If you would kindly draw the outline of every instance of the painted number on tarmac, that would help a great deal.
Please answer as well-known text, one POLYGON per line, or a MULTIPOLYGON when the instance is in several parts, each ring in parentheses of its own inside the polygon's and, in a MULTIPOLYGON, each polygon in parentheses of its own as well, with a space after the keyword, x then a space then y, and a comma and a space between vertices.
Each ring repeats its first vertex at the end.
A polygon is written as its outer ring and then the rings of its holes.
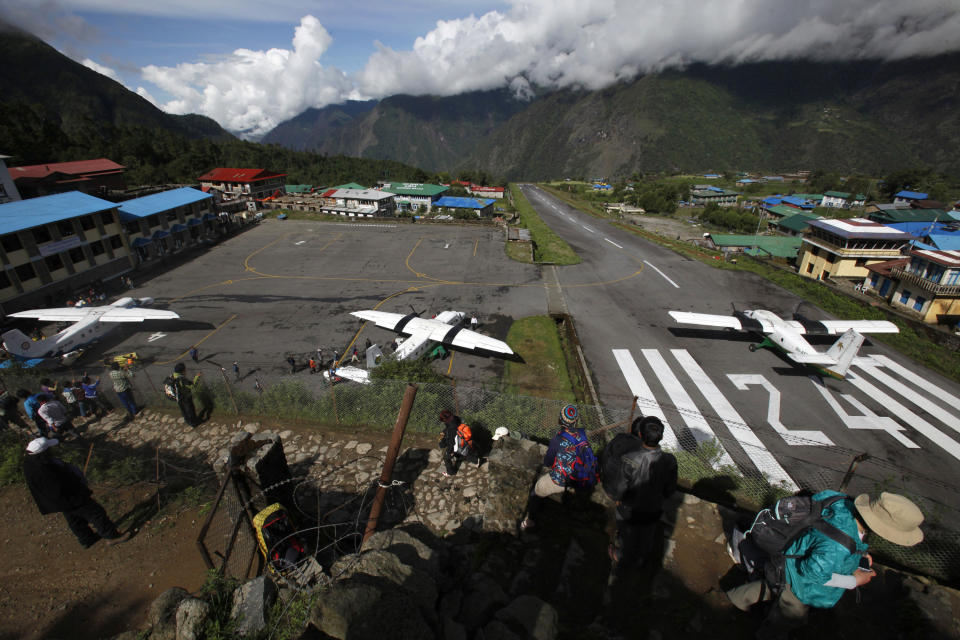
POLYGON ((167 334, 160 332, 156 332, 152 334, 147 338, 148 342, 153 342, 160 339, 164 338, 167 334))

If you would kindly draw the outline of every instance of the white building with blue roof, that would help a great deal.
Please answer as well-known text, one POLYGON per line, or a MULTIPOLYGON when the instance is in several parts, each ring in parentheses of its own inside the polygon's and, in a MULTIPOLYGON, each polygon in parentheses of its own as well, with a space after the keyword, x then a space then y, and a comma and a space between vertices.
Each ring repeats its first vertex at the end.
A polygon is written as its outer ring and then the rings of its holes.
POLYGON ((211 210, 214 196, 196 189, 184 187, 129 200, 119 205, 119 215, 133 254, 139 262, 145 262, 186 248, 218 233, 219 218, 211 210))
POLYGON ((128 246, 125 240, 116 204, 78 191, 74 191, 0 204, 0 258, 4 267, 0 273, 0 304, 5 313, 41 306, 60 304, 78 288, 119 275, 132 267, 128 246))
POLYGON ((473 198, 450 196, 445 196, 436 200, 433 204, 434 210, 455 212, 458 211, 469 211, 480 217, 492 215, 493 209, 494 199, 473 198))

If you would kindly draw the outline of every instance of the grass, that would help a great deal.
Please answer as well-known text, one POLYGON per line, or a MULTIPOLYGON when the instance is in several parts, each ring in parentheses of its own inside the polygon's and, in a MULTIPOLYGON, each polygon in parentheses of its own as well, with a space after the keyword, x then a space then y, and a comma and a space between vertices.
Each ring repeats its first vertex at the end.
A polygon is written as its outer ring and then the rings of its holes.
POLYGON ((534 263, 532 248, 532 245, 528 243, 512 242, 507 242, 505 248, 505 252, 508 258, 518 262, 530 264, 534 263))
POLYGON ((506 361, 504 375, 504 391, 510 394, 543 397, 566 401, 574 401, 574 394, 556 322, 548 316, 533 316, 514 321, 508 333, 507 341, 522 358, 524 362, 506 361))
POLYGON ((511 183, 509 187, 519 216, 521 226, 530 230, 532 241, 534 245, 534 261, 542 263, 551 263, 559 265, 566 265, 579 264, 581 260, 571 247, 546 225, 532 207, 516 184, 511 183))

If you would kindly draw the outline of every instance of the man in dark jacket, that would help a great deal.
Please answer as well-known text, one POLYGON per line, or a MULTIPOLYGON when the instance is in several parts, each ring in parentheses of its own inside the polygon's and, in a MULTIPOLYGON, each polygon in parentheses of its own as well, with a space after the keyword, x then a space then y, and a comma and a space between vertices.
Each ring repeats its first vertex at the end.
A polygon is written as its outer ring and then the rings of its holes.
POLYGON ((620 488, 613 497, 616 501, 617 543, 611 546, 611 557, 615 564, 615 574, 643 564, 652 550, 656 526, 663 513, 663 501, 676 490, 678 471, 676 458, 659 447, 664 431, 663 423, 657 417, 649 416, 642 419, 639 429, 641 448, 623 456, 621 463, 621 475, 620 488))
POLYGON ((111 546, 128 540, 131 533, 121 534, 101 505, 91 498, 92 493, 78 468, 52 456, 50 449, 58 444, 59 440, 40 437, 33 440, 27 445, 27 454, 24 459, 24 473, 28 487, 32 494, 40 513, 44 515, 57 512, 63 513, 69 527, 84 548, 88 548, 102 538, 111 546))
POLYGON ((186 368, 183 362, 175 364, 173 378, 177 391, 177 401, 183 417, 185 421, 189 426, 194 427, 198 426, 201 422, 196 413, 193 398, 193 391, 199 383, 201 374, 199 373, 191 380, 186 375, 186 368))
POLYGON ((621 464, 623 456, 642 449, 642 443, 640 431, 644 421, 644 417, 638 417, 633 421, 629 432, 617 434, 604 448, 600 459, 601 479, 605 492, 612 498, 622 492, 621 484, 622 484, 621 464))
POLYGON ((467 442, 464 449, 457 449, 456 445, 457 441, 458 429, 462 422, 461 418, 448 410, 444 410, 439 414, 439 419, 444 425, 439 445, 442 450, 442 457, 445 467, 442 476, 447 477, 456 475, 464 459, 475 463, 479 466, 479 459, 467 442))

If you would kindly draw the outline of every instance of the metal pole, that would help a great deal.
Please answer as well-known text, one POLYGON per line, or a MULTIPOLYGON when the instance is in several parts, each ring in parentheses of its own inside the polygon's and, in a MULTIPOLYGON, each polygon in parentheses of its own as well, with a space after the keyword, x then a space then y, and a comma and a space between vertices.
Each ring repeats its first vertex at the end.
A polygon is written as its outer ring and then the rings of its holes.
POLYGON ((339 420, 336 402, 336 398, 334 388, 334 381, 333 368, 330 371, 330 383, 332 402, 333 410, 335 418, 335 422, 340 425, 340 420, 339 420))
POLYGON ((386 493, 386 489, 390 483, 393 469, 403 438, 405 430, 418 388, 416 384, 408 384, 406 388, 399 414, 394 429, 379 482, 377 492, 371 507, 371 511, 363 538, 362 544, 375 532, 386 493))
POLYGON ((456 380, 455 379, 451 381, 453 398, 454 402, 455 411, 456 415, 460 415, 459 399, 457 392, 456 380))
POLYGON ((226 386, 235 410, 236 415, 240 415, 239 409, 233 393, 232 388, 227 378, 225 369, 221 366, 220 371, 226 386))
POLYGON ((632 425, 634 417, 635 412, 637 408, 638 402, 638 396, 633 396, 633 397, 628 423, 632 425))

